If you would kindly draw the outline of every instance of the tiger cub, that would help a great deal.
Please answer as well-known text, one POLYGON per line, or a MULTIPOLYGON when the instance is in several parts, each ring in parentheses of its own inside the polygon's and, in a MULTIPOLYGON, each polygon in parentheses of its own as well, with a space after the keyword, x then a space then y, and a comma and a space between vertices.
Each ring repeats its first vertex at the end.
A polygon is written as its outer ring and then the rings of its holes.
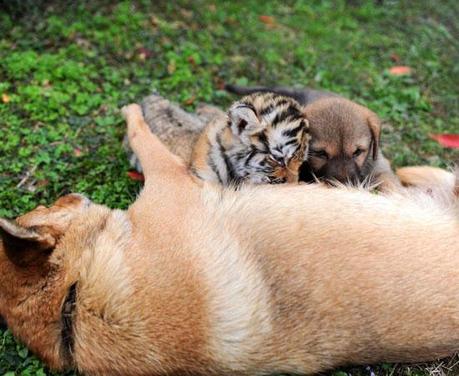
POLYGON ((244 183, 261 184, 275 184, 289 182, 298 182, 299 168, 307 156, 309 142, 310 138, 308 122, 297 100, 272 93, 254 93, 234 103, 230 108, 225 118, 220 117, 209 123, 200 135, 192 153, 191 164, 191 171, 198 177, 204 180, 219 183, 226 186, 244 183))

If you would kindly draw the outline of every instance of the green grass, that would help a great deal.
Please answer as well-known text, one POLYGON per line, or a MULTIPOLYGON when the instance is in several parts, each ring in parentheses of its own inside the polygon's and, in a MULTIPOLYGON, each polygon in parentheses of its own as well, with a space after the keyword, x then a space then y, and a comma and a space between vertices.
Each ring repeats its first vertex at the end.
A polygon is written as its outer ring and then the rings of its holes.
MULTIPOLYGON (((383 133, 384 151, 396 166, 415 164, 446 165, 459 156, 456 152, 444 150, 429 139, 429 133, 459 132, 459 102, 456 94, 459 83, 459 29, 456 19, 459 9, 457 1, 432 2, 427 0, 412 2, 387 1, 381 6, 361 1, 233 1, 229 2, 189 1, 134 2, 59 2, 45 6, 32 1, 0 1, 7 5, 0 18, 0 216, 14 217, 40 204, 48 204, 62 194, 73 191, 85 193, 95 201, 124 209, 135 197, 140 187, 125 176, 128 166, 121 144, 125 128, 117 109, 126 103, 138 100, 155 90, 191 109, 200 101, 226 106, 234 99, 221 90, 223 82, 304 85, 335 91, 365 104, 380 115, 387 124, 383 133), (393 77, 387 73, 392 65, 409 65, 414 70, 411 76, 393 77), (260 14, 275 18, 273 26, 260 21, 260 14)), ((9 332, 0 331, 0 375, 52 375, 22 346, 16 343, 9 332)), ((353 375, 420 375, 435 374, 431 365, 417 366, 382 365, 334 372, 336 376, 353 375)), ((457 375, 459 371, 457 367, 443 368, 444 374, 457 375)))

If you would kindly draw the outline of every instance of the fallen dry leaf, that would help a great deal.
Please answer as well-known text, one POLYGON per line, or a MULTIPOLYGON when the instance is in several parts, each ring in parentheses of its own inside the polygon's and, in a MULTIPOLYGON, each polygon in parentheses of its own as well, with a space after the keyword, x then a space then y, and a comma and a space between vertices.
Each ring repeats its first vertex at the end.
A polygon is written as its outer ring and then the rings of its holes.
POLYGON ((220 77, 216 76, 212 78, 214 79, 213 80, 214 84, 218 90, 224 90, 226 85, 224 80, 220 77))
POLYGON ((167 67, 167 70, 169 74, 173 74, 176 70, 176 63, 173 61, 169 63, 167 67))
POLYGON ((191 105, 195 102, 196 98, 194 95, 184 101, 184 104, 187 105, 191 105))
POLYGON ((144 181, 144 175, 141 173, 131 170, 133 171, 128 171, 127 174, 130 179, 136 181, 144 181))
POLYGON ((10 97, 5 93, 3 93, 2 96, 2 101, 3 103, 7 103, 10 102, 10 97))
POLYGON ((36 186, 36 187, 40 187, 41 188, 45 187, 49 185, 49 180, 45 179, 43 180, 41 180, 37 181, 36 186))
POLYGON ((180 12, 182 16, 186 19, 191 20, 189 19, 193 18, 193 12, 189 10, 183 9, 184 8, 180 9, 180 12))
POLYGON ((260 15, 259 18, 260 21, 268 26, 272 27, 276 26, 276 21, 274 17, 265 15, 260 15))
POLYGON ((441 145, 444 147, 449 148, 459 148, 459 134, 430 134, 430 137, 436 141, 441 145))
POLYGON ((147 58, 151 57, 153 53, 148 49, 144 47, 139 47, 137 50, 137 54, 139 58, 141 61, 145 61, 147 58))
POLYGON ((154 29, 155 28, 157 27, 159 23, 159 19, 155 16, 153 14, 150 18, 150 22, 154 29))
POLYGON ((393 53, 390 55, 390 59, 395 63, 399 63, 400 61, 401 60, 399 55, 395 53, 393 53))
POLYGON ((189 56, 187 59, 187 60, 192 66, 196 66, 196 61, 193 56, 189 56))
POLYGON ((412 71, 411 67, 407 66, 393 66, 393 67, 389 69, 389 74, 390 74, 394 76, 408 75, 412 73, 412 71))

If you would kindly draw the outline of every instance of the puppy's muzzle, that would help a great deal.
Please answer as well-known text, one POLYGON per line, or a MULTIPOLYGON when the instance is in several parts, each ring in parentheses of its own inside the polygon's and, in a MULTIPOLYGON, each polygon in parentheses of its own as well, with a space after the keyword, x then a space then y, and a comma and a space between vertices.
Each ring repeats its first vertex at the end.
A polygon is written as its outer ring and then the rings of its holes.
POLYGON ((332 181, 336 181, 342 184, 352 185, 361 183, 361 181, 358 167, 354 161, 338 158, 333 158, 326 164, 325 168, 321 169, 318 174, 318 177, 322 179, 332 181))
POLYGON ((357 185, 361 183, 362 179, 357 168, 353 166, 350 169, 346 166, 341 166, 327 165, 320 169, 316 171, 306 162, 300 167, 300 176, 299 180, 305 182, 309 183, 313 183, 319 181, 332 185, 336 185, 337 183, 349 185, 357 185))

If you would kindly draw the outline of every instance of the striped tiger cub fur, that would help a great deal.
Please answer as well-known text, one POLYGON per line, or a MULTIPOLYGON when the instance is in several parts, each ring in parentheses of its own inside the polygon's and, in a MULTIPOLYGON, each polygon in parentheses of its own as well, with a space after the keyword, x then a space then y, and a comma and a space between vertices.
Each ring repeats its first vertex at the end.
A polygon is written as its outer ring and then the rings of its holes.
POLYGON ((310 136, 308 122, 297 100, 272 93, 254 93, 234 103, 230 108, 225 119, 220 117, 209 123, 200 136, 193 150, 191 161, 191 170, 195 175, 204 180, 216 182, 225 185, 238 185, 246 182, 254 184, 273 184, 298 181, 299 169, 307 155, 310 136))

